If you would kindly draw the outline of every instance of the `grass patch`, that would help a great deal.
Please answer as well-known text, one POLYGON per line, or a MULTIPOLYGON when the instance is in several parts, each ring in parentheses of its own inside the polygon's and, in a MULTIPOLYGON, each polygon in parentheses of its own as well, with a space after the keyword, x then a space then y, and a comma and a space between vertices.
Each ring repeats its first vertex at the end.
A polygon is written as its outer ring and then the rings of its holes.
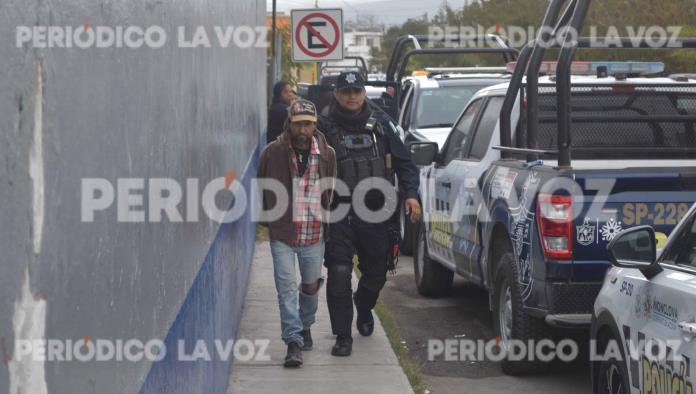
MULTIPOLYGON (((396 356, 399 363, 415 393, 418 394, 426 394, 430 392, 423 381, 421 367, 409 358, 407 350, 402 342, 403 340, 401 336, 396 322, 388 309, 381 300, 378 300, 374 310, 380 320, 390 344, 396 356)), ((359 278, 361 275, 360 271, 357 267, 357 256, 353 258, 354 271, 359 278)))
POLYGON ((389 310, 380 300, 375 307, 375 311, 381 322, 393 350, 399 362, 413 389, 416 394, 424 394, 429 392, 423 381, 420 366, 413 362, 409 357, 406 349, 402 343, 402 339, 397 325, 389 310))

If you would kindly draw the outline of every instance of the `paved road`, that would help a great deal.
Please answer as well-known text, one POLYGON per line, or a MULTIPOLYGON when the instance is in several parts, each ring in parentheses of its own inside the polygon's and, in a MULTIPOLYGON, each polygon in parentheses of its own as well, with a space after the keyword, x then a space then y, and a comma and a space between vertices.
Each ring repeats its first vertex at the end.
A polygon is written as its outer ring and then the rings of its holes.
MULTIPOLYGON (((591 392, 589 368, 586 355, 573 364, 556 363, 543 375, 528 377, 510 377, 503 374, 499 364, 494 362, 445 361, 440 357, 428 362, 427 339, 494 339, 492 316, 489 310, 487 293, 457 277, 451 296, 438 299, 430 299, 420 296, 416 290, 413 275, 412 258, 400 257, 398 274, 390 277, 381 296, 383 301, 395 319, 412 360, 422 367, 425 383, 432 393, 505 393, 512 392, 516 394, 533 393, 555 393, 570 394, 591 392)), ((574 338, 586 343, 587 339, 576 334, 574 338)))

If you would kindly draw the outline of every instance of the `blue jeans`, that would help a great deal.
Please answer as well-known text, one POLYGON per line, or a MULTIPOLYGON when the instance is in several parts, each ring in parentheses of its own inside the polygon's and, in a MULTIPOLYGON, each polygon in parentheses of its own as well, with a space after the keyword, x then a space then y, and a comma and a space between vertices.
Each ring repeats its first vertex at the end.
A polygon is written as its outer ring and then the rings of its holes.
POLYGON ((273 260, 275 285, 277 290, 281 321, 282 339, 287 344, 294 342, 304 345, 303 339, 299 332, 309 329, 315 321, 315 316, 318 306, 318 291, 312 295, 304 293, 296 281, 295 260, 295 255, 297 255, 301 277, 301 284, 310 284, 323 283, 321 271, 324 254, 324 242, 321 241, 313 245, 294 247, 273 239, 270 243, 273 260))

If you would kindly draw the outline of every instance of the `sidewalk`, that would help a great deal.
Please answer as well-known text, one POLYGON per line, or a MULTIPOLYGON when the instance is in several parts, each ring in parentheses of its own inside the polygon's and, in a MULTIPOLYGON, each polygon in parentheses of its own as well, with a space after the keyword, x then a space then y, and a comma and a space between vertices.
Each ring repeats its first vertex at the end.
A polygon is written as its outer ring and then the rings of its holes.
POLYGON ((353 326, 353 356, 343 358, 331 356, 329 352, 336 339, 331 333, 324 286, 321 290, 317 320, 312 329, 315 350, 303 352, 304 364, 300 369, 284 369, 282 365, 287 348, 280 338, 280 322, 269 243, 264 242, 257 245, 251 269, 250 281, 238 338, 251 340, 260 339, 271 339, 267 353, 272 361, 235 361, 228 394, 290 393, 368 393, 393 394, 414 393, 393 352, 379 320, 375 314, 375 330, 371 337, 361 337, 353 326))

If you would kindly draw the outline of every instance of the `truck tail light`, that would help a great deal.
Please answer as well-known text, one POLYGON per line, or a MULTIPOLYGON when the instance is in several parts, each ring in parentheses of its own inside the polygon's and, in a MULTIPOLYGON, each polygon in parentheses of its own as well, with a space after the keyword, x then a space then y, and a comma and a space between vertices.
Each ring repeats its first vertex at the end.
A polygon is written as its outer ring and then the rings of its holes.
POLYGON ((541 243, 546 257, 559 260, 571 260, 573 257, 573 215, 572 196, 560 195, 540 194, 538 198, 537 209, 537 217, 541 238, 541 243))

